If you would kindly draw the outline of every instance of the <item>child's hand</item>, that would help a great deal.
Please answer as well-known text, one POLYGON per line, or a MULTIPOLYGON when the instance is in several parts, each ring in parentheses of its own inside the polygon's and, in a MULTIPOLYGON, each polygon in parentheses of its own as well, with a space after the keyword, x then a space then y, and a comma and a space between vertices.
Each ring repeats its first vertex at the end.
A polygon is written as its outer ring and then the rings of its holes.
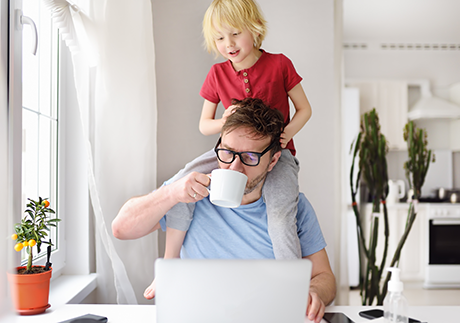
POLYGON ((231 105, 225 110, 222 116, 222 123, 223 125, 226 121, 227 117, 234 113, 234 111, 239 107, 236 105, 231 105))
POLYGON ((288 143, 292 138, 288 137, 287 136, 285 132, 283 132, 280 137, 281 148, 283 149, 286 148, 286 147, 288 143))

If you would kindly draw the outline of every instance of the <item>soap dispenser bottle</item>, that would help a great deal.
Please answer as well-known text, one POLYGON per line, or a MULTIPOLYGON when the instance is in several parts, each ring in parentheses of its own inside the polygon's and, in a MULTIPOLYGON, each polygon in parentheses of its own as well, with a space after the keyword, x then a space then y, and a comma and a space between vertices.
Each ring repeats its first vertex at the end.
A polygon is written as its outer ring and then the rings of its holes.
POLYGON ((400 268, 391 267, 386 269, 386 270, 391 272, 391 278, 388 284, 388 291, 383 303, 384 309, 384 323, 408 323, 408 304, 407 300, 403 294, 403 284, 400 280, 399 276, 400 272, 400 268))

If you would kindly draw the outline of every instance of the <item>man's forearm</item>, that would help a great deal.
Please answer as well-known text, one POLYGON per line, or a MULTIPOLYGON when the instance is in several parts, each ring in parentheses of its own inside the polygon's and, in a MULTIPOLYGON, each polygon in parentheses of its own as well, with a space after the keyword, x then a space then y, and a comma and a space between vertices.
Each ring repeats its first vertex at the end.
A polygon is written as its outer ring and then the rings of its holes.
POLYGON ((144 236, 154 231, 159 228, 159 221, 174 205, 180 202, 185 203, 197 202, 208 195, 207 187, 210 181, 209 177, 202 173, 192 172, 184 177, 168 185, 163 186, 151 193, 140 197, 136 197, 129 200, 125 203, 112 223, 112 227, 113 235, 119 239, 136 239, 144 236))
POLYGON ((163 186, 157 190, 146 195, 132 198, 125 203, 120 210, 117 216, 112 223, 112 228, 113 234, 116 238, 124 240, 131 239, 136 239, 144 236, 154 231, 159 227, 158 224, 161 218, 166 214, 169 209, 177 203, 174 199, 172 194, 170 194, 168 186, 163 186))
POLYGON ((330 304, 334 299, 336 295, 336 285, 335 278, 333 274, 328 272, 324 272, 317 275, 311 279, 310 286, 310 292, 315 292, 320 298, 326 306, 330 304))

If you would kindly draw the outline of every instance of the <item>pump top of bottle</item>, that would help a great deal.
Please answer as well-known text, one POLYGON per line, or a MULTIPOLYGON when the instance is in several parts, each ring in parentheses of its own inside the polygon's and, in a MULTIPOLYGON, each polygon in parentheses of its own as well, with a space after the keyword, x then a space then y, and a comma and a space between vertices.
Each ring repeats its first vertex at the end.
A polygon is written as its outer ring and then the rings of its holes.
POLYGON ((389 282, 388 283, 388 291, 391 292, 402 292, 403 290, 403 284, 400 280, 400 269, 395 267, 388 267, 390 268, 386 268, 386 270, 391 272, 391 278, 389 282))

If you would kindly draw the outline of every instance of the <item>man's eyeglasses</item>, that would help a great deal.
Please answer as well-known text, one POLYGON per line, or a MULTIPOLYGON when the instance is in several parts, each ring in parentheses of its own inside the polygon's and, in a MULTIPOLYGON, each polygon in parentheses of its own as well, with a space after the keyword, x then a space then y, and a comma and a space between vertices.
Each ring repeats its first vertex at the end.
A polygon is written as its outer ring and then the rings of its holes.
POLYGON ((218 148, 221 143, 221 139, 220 137, 214 149, 219 160, 223 163, 227 164, 231 164, 235 159, 236 155, 238 155, 242 163, 248 166, 257 166, 260 162, 260 158, 265 154, 272 149, 275 143, 274 141, 263 151, 261 153, 255 152, 236 152, 228 149, 218 148))

